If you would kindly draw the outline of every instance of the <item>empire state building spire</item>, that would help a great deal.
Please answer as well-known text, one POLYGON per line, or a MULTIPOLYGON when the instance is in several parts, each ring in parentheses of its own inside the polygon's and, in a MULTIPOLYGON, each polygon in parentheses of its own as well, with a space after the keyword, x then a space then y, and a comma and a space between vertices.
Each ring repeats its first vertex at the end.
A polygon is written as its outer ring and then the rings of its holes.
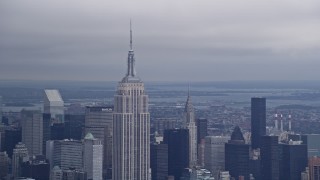
POLYGON ((132 45, 132 28, 131 19, 130 22, 130 50, 132 51, 133 50, 132 45))
POLYGON ((130 49, 128 53, 127 68, 127 73, 125 77, 124 77, 122 81, 124 82, 135 81, 135 82, 140 81, 140 78, 136 76, 135 65, 135 61, 133 48, 132 37, 132 30, 131 19, 130 21, 130 49))

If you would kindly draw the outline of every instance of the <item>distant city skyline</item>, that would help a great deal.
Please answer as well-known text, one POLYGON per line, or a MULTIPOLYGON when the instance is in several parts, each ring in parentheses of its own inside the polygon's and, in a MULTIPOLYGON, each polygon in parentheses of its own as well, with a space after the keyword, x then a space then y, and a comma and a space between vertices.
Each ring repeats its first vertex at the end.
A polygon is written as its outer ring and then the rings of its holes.
POLYGON ((133 23, 136 56, 139 61, 137 65, 137 73, 146 81, 213 81, 244 80, 319 80, 320 52, 320 2, 311 0, 301 1, 275 0, 212 1, 208 0, 200 1, 163 1, 151 2, 146 0, 109 2, 100 0, 88 1, 53 1, 28 0, 23 2, 17 1, 0 1, 0 80, 14 79, 23 80, 57 80, 118 81, 125 73, 126 51, 129 47, 127 42, 128 36, 129 20, 132 19, 133 23))

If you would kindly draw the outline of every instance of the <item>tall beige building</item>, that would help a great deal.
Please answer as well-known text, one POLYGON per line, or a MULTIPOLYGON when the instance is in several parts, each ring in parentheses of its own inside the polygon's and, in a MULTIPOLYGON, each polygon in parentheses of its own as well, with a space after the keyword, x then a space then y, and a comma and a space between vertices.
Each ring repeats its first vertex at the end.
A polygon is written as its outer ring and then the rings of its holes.
POLYGON ((113 111, 113 107, 111 106, 88 106, 87 108, 86 106, 85 121, 85 134, 91 133, 94 137, 100 140, 103 145, 103 163, 104 175, 107 176, 112 176, 109 174, 107 174, 108 170, 112 168, 112 131, 113 111))
POLYGON ((114 98, 113 130, 113 180, 149 180, 150 158, 150 115, 148 111, 148 95, 145 95, 144 84, 136 74, 135 69, 135 65, 134 52, 132 48, 132 32, 130 26, 130 49, 128 55, 127 74, 118 84, 117 92, 114 98))
POLYGON ((83 165, 84 170, 87 174, 87 178, 89 179, 96 180, 101 180, 103 179, 102 175, 103 165, 101 157, 103 156, 103 146, 100 140, 95 138, 94 137, 91 133, 89 133, 85 136, 84 141, 84 143, 83 160, 84 158, 83 165))
POLYGON ((22 110, 21 115, 22 136, 22 141, 26 146, 28 150, 30 156, 37 155, 41 155, 43 146, 42 147, 43 139, 43 117, 41 111, 26 110, 22 110))

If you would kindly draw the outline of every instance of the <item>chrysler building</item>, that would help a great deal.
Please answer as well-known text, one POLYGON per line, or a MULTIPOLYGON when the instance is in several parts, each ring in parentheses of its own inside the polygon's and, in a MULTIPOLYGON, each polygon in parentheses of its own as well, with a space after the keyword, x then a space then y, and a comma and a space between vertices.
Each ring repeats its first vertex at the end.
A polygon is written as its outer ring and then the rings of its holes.
POLYGON ((189 130, 189 167, 192 168, 192 167, 197 165, 197 128, 195 120, 195 115, 194 108, 192 104, 190 94, 188 89, 188 95, 185 107, 184 115, 185 119, 185 128, 189 130))

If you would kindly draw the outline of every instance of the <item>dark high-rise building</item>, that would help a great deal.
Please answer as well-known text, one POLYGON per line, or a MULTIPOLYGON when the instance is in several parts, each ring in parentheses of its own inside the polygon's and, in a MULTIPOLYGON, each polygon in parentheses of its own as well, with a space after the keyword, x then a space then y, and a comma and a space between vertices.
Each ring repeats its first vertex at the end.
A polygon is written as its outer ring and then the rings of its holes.
POLYGON ((280 157, 280 179, 300 180, 301 178, 301 172, 303 172, 304 171, 308 164, 307 147, 308 146, 304 144, 300 144, 290 140, 289 144, 280 144, 280 148, 281 152, 280 157))
POLYGON ((46 151, 46 141, 50 140, 51 136, 51 115, 49 114, 43 114, 43 139, 42 150, 42 154, 45 155, 46 151))
POLYGON ((205 140, 204 140, 207 135, 208 135, 207 131, 207 127, 208 123, 207 119, 201 118, 200 118, 196 120, 197 134, 197 155, 198 165, 203 167, 204 166, 204 162, 205 156, 204 157, 205 140))
POLYGON ((255 179, 256 180, 260 180, 262 179, 261 174, 261 159, 255 158, 253 158, 249 160, 249 171, 255 179))
POLYGON ((261 141, 262 139, 261 148, 261 166, 262 180, 279 180, 280 176, 279 178, 280 172, 279 173, 280 168, 279 166, 280 160, 279 162, 280 155, 280 151, 278 141, 278 136, 262 136, 261 141))
POLYGON ((189 130, 187 129, 171 129, 169 130, 165 130, 164 133, 164 144, 168 144, 168 173, 169 175, 173 175, 176 179, 180 179, 181 175, 182 175, 183 169, 188 168, 189 164, 189 130))
POLYGON ((47 180, 49 179, 50 171, 50 167, 49 163, 45 160, 45 157, 36 157, 35 159, 22 163, 21 168, 21 175, 22 177, 26 177, 33 178, 37 180, 47 180))
POLYGON ((261 147, 260 142, 260 137, 266 135, 266 98, 254 97, 252 98, 251 99, 251 143, 252 149, 256 149, 261 147))
POLYGON ((203 139, 208 135, 207 128, 208 124, 208 120, 203 118, 200 118, 196 120, 197 132, 197 144, 200 144, 202 139, 203 139))
POLYGON ((164 130, 168 129, 172 129, 176 128, 178 123, 177 124, 178 120, 179 119, 173 118, 156 118, 153 123, 154 128, 155 129, 153 130, 158 132, 158 134, 163 135, 164 130))
POLYGON ((302 145, 303 144, 307 145, 308 154, 308 158, 314 157, 315 156, 320 157, 320 134, 302 134, 304 135, 298 134, 289 134, 288 136, 288 140, 297 141, 302 141, 302 145))
POLYGON ((66 139, 70 139, 81 140, 84 135, 85 119, 85 115, 77 114, 67 114, 64 119, 65 121, 65 133, 66 139))
POLYGON ((21 142, 22 138, 21 129, 12 129, 10 130, 5 130, 4 147, 4 151, 6 151, 9 157, 12 158, 13 150, 14 149, 16 144, 18 144, 18 142, 21 142))
MULTIPOLYGON (((85 116, 83 115, 77 114, 73 114, 71 115, 67 115, 63 118, 65 122, 63 123, 54 123, 49 129, 46 124, 47 131, 43 131, 45 137, 49 136, 50 138, 51 139, 44 138, 45 142, 48 140, 59 140, 68 139, 81 140, 84 136, 84 128, 85 116)), ((52 116, 49 114, 44 114, 43 117, 44 122, 44 126, 45 128, 45 123, 47 124, 50 119, 48 119, 52 116)))
POLYGON ((3 130, 0 129, 0 150, 1 152, 4 151, 5 139, 5 129, 3 130))
POLYGON ((52 125, 51 128, 51 140, 61 140, 65 139, 65 124, 63 123, 56 123, 52 125))
POLYGON ((229 142, 225 144, 225 169, 227 172, 228 170, 232 178, 238 179, 240 176, 244 176, 244 180, 249 180, 249 145, 245 143, 245 139, 244 141, 243 135, 239 127, 240 126, 236 126, 231 136, 231 140, 227 141, 229 142))
POLYGON ((161 180, 165 179, 168 175, 168 145, 166 144, 151 144, 150 151, 150 164, 152 176, 152 180, 161 180))

